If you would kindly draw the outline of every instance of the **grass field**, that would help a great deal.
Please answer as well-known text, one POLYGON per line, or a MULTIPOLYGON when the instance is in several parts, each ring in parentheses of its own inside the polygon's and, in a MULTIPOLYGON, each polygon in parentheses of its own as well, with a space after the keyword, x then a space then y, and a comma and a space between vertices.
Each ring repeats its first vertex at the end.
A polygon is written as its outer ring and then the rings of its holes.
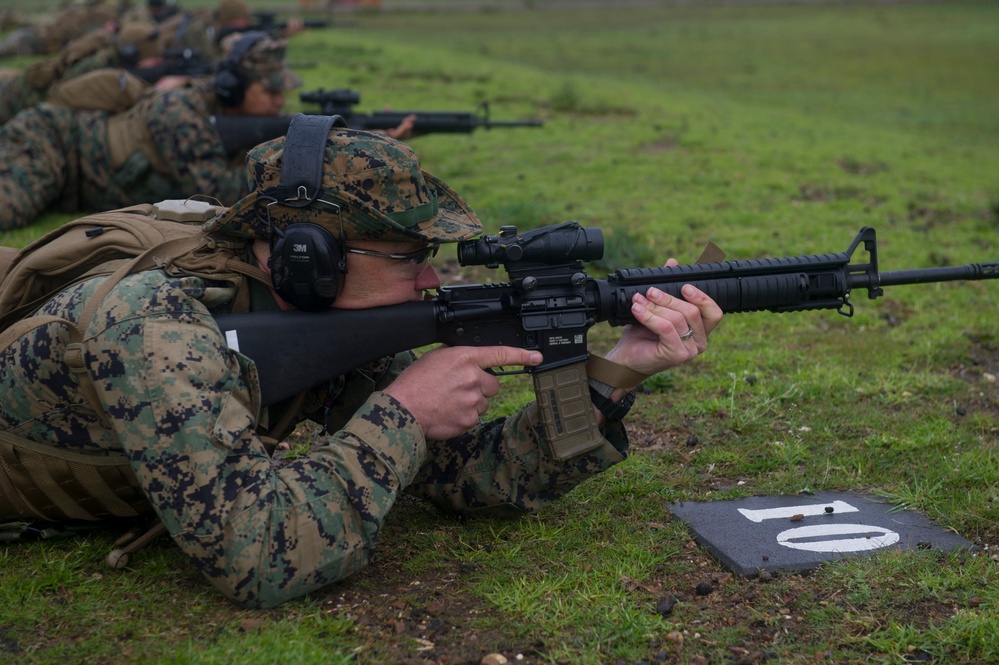
MULTIPOLYGON (((117 534, 101 531, 75 539, 0 548, 0 658, 18 663, 475 663, 491 652, 526 663, 903 663, 985 663, 999 660, 999 281, 895 287, 874 302, 856 293, 853 319, 828 312, 728 315, 701 358, 647 384, 629 420, 633 451, 629 459, 533 517, 517 521, 457 521, 410 500, 400 502, 382 533, 377 558, 362 574, 315 596, 266 612, 238 610, 214 593, 166 540, 139 552, 127 570, 112 574, 102 563, 117 534), (978 545, 977 553, 891 552, 825 565, 815 572, 749 580, 728 574, 665 509, 667 503, 820 490, 861 490, 922 513, 978 545), (701 597, 693 589, 704 581, 714 590, 701 597)), ((487 100, 496 119, 542 118, 545 126, 413 139, 425 167, 463 194, 490 230, 509 223, 524 229, 571 219, 604 229, 608 256, 591 271, 659 263, 670 255, 689 263, 711 239, 733 259, 843 252, 863 225, 877 228, 882 271, 999 260, 999 5, 950 3, 663 6, 602 10, 353 13, 350 26, 293 37, 288 54, 310 89, 348 87, 362 92, 360 109, 468 110, 487 100)), ((25 231, 0 236, 0 244, 22 245, 70 217, 53 214, 25 231)), ((526 383, 513 377, 492 411, 507 413, 529 399, 526 383)), ((595 351, 609 347, 613 331, 593 333, 595 351)))

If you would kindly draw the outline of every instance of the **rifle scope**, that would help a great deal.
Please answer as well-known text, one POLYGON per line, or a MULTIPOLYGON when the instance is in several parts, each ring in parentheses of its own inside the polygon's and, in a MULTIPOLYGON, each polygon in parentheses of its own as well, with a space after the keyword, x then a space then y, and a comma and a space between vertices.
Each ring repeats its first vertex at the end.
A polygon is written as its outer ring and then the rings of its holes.
POLYGON ((357 105, 360 101, 360 93, 349 89, 340 89, 326 90, 321 89, 313 91, 305 92, 300 93, 300 101, 304 103, 312 104, 342 106, 350 106, 357 105))
POLYGON ((604 249, 602 233, 598 227, 581 227, 577 222, 568 222, 558 225, 545 227, 518 234, 515 226, 503 226, 498 235, 487 235, 477 239, 458 242, 458 261, 462 266, 479 265, 495 268, 501 264, 531 263, 549 265, 554 265, 575 261, 590 261, 602 258, 604 249))

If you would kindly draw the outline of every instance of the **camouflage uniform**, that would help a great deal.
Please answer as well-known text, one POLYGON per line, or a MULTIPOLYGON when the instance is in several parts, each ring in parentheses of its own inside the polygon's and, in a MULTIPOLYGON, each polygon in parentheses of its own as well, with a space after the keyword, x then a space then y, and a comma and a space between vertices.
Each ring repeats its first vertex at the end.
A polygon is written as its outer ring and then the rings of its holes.
POLYGON ((140 2, 131 6, 124 8, 121 13, 121 21, 133 21, 162 23, 181 11, 174 0, 147 0, 147 2, 140 2))
POLYGON ((199 61, 215 61, 221 59, 225 54, 220 44, 222 38, 230 34, 246 31, 251 23, 251 15, 248 5, 242 0, 221 0, 215 9, 204 8, 172 13, 158 21, 159 29, 166 52, 177 54, 185 52, 193 53, 199 61))
POLYGON ((201 60, 217 60, 223 55, 218 44, 215 26, 210 11, 196 11, 175 14, 160 24, 160 30, 166 50, 173 53, 192 52, 201 60))
POLYGON ((89 1, 76 3, 58 10, 54 15, 46 17, 32 25, 20 28, 14 31, 0 42, 0 57, 19 55, 41 55, 57 53, 72 40, 81 36, 92 30, 100 28, 118 19, 118 9, 116 3, 108 2, 89 1))
MULTIPOLYGON (((110 117, 102 111, 77 111, 44 103, 21 112, 0 128, 0 231, 26 226, 47 209, 66 211, 107 210, 143 202, 205 194, 229 205, 248 191, 240 160, 228 157, 210 119, 224 110, 214 92, 212 80, 194 80, 184 88, 147 95, 125 113, 110 117)), ((270 87, 288 89, 302 84, 284 65, 285 42, 264 39, 248 52, 241 63, 251 80, 266 79, 270 87)))
POLYGON ((34 63, 25 68, 24 72, 7 79, 0 79, 0 125, 4 124, 22 110, 36 106, 45 100, 52 86, 98 69, 123 66, 122 54, 133 54, 138 60, 162 54, 162 46, 154 26, 146 24, 130 24, 122 26, 118 34, 114 35, 102 29, 93 31, 71 42, 57 57, 34 63))
MULTIPOLYGON (((260 436, 284 437, 284 432, 269 431, 288 404, 259 409, 259 386, 251 361, 230 349, 210 314, 226 307, 224 291, 199 278, 169 278, 157 270, 130 276, 113 290, 89 325, 84 359, 112 425, 104 430, 79 393, 77 379, 61 360, 67 338, 63 326, 42 327, 20 339, 0 361, 0 427, 39 442, 80 450, 125 450, 155 510, 174 540, 217 589, 236 602, 253 607, 271 607, 352 574, 370 560, 383 520, 403 490, 451 511, 520 513, 537 509, 592 475, 623 459, 628 443, 621 423, 606 424, 601 448, 563 463, 548 455, 534 403, 512 416, 485 423, 449 441, 427 441, 412 414, 383 390, 413 359, 409 352, 360 369, 308 391, 293 420, 319 416, 324 397, 332 398, 328 436, 306 456, 275 467, 260 436)), ((273 222, 310 221, 345 232, 347 238, 457 240, 479 230, 478 220, 455 193, 422 170, 409 147, 383 136, 349 130, 334 130, 327 144, 326 165, 337 164, 324 182, 321 199, 342 203, 365 201, 368 210, 351 204, 343 216, 287 209, 273 222)), ((216 233, 259 238, 258 206, 279 177, 283 138, 251 150, 248 161, 256 190, 210 226, 216 233)), ((76 319, 99 278, 69 287, 42 307, 40 312, 76 319)), ((277 307, 266 288, 254 294, 251 310, 277 307)))

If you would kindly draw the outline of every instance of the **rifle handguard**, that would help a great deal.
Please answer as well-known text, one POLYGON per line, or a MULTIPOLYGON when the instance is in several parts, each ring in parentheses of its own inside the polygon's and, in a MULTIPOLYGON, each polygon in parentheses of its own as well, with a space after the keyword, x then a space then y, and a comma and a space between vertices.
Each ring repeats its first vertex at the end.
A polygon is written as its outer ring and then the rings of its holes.
POLYGON ((604 440, 598 428, 590 394, 585 361, 549 370, 532 373, 536 397, 549 454, 560 460, 569 459, 600 447, 604 440))

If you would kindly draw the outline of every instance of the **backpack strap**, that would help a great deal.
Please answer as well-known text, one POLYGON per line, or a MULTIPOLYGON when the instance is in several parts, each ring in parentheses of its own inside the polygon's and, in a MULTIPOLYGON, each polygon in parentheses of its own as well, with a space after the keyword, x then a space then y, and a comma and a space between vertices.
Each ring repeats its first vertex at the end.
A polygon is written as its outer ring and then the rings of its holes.
POLYGON ((78 378, 81 391, 95 413, 103 427, 110 428, 110 420, 104 410, 93 382, 85 365, 84 343, 86 331, 96 316, 98 309, 114 287, 130 274, 162 265, 166 262, 163 256, 174 258, 195 250, 207 244, 206 238, 197 235, 168 240, 145 251, 134 259, 124 264, 102 282, 92 296, 88 298, 80 317, 81 326, 77 326, 64 322, 69 326, 71 337, 66 347, 65 360, 67 365, 78 378))
POLYGON ((1 280, 18 255, 19 251, 17 248, 9 247, 0 247, 0 280, 1 280))
POLYGON ((235 258, 231 258, 226 261, 225 265, 226 269, 232 272, 240 274, 260 282, 266 285, 272 285, 271 276, 260 268, 256 266, 235 258))

